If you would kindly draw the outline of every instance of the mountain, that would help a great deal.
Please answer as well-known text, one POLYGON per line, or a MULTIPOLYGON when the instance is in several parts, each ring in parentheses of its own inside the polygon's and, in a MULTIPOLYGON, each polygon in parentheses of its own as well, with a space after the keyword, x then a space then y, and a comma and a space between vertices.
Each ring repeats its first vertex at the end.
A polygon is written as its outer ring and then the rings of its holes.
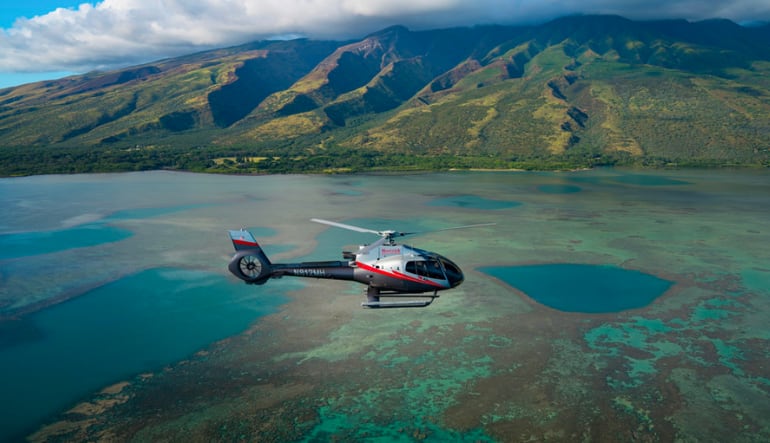
POLYGON ((107 72, 98 72, 0 90, 0 175, 169 168, 223 172, 351 170, 382 168, 518 167, 533 168, 594 166, 599 164, 678 165, 770 165, 770 25, 746 28, 726 20, 691 22, 680 20, 638 22, 615 16, 569 16, 536 26, 488 26, 416 31, 396 26, 347 42, 306 40, 263 41, 107 72))

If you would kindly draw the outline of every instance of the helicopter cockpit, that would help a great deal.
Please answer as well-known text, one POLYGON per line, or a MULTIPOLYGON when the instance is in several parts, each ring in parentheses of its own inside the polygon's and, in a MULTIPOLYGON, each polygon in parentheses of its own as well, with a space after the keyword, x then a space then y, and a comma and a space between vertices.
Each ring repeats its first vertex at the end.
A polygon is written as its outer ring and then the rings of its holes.
POLYGON ((464 279, 463 274, 458 266, 450 260, 438 254, 421 251, 423 260, 411 260, 406 262, 404 269, 407 273, 438 280, 444 280, 448 281, 451 287, 455 287, 461 283, 464 279))

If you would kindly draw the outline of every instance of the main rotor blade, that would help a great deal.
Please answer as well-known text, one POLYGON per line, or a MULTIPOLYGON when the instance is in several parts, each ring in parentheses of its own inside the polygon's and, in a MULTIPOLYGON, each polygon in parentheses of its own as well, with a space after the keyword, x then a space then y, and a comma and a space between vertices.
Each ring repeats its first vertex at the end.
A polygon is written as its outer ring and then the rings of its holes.
POLYGON ((354 231, 359 232, 368 233, 372 233, 381 236, 385 234, 382 232, 368 229, 355 226, 316 218, 312 218, 311 221, 332 226, 354 231))
MULTIPOLYGON (((425 232, 437 232, 451 230, 462 229, 479 227, 490 226, 496 225, 496 223, 482 223, 480 224, 476 224, 460 226, 446 228, 433 230, 431 231, 422 231, 425 232)), ((415 233, 411 233, 409 234, 413 234, 415 233)))
POLYGON ((332 221, 322 219, 312 218, 311 221, 332 226, 363 233, 372 233, 380 236, 384 238, 392 239, 395 237, 400 237, 419 234, 452 230, 488 226, 496 225, 496 223, 485 223, 460 226, 425 231, 403 232, 389 230, 387 231, 378 231, 332 221))

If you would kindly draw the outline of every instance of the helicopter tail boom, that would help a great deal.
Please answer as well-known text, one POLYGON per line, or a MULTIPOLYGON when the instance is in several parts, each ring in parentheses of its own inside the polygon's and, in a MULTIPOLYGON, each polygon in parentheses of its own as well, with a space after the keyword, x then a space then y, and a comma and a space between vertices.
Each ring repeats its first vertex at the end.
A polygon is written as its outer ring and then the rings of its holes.
POLYGON ((354 269, 349 262, 335 261, 288 263, 272 263, 249 231, 243 230, 231 230, 229 234, 236 252, 229 263, 228 268, 232 274, 249 284, 263 284, 271 278, 280 278, 284 276, 305 277, 344 280, 355 280, 354 269))

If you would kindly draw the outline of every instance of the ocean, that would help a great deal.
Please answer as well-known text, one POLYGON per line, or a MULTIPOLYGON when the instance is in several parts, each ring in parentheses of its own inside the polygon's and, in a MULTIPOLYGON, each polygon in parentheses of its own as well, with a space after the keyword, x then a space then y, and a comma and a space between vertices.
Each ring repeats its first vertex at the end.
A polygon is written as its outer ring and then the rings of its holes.
POLYGON ((770 381, 767 377, 770 300, 770 174, 762 170, 694 170, 646 171, 601 169, 571 172, 462 172, 419 174, 228 176, 165 172, 0 178, 0 395, 5 413, 0 418, 0 439, 92 439, 115 437, 121 440, 198 439, 322 440, 345 439, 508 441, 525 438, 610 440, 657 439, 758 441, 770 438, 770 381), (403 241, 447 256, 463 269, 467 280, 423 309, 367 310, 360 307, 365 287, 349 282, 283 278, 248 287, 226 272, 232 249, 226 230, 250 228, 273 261, 342 260, 341 252, 375 240, 372 236, 309 222, 314 216, 377 230, 425 231, 403 241), (495 226, 437 232, 429 231, 487 222, 495 226))

